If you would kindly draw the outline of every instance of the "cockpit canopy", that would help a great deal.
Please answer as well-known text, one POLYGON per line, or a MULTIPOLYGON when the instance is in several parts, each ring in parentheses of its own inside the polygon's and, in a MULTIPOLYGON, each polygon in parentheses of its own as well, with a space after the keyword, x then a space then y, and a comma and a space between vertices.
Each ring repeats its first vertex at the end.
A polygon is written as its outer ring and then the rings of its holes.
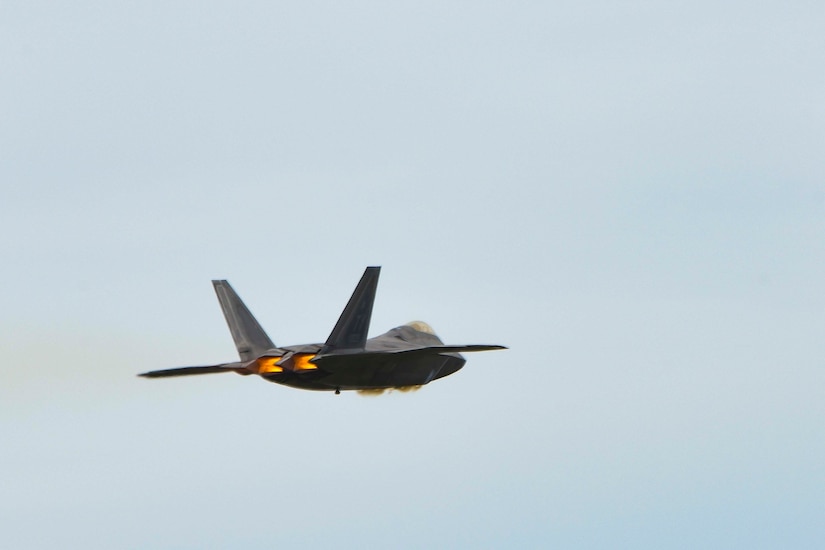
POLYGON ((412 321, 405 324, 405 326, 408 326, 418 331, 435 336, 436 335, 432 327, 428 324, 422 321, 412 321))

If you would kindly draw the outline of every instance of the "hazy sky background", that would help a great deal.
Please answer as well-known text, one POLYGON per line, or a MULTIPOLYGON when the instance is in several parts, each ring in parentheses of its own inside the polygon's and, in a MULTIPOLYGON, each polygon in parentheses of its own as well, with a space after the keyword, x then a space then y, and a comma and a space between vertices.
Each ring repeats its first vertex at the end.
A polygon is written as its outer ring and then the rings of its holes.
POLYGON ((4 286, 0 311, 0 547, 26 549, 362 547, 443 548, 823 548, 825 538, 825 6, 820 2, 693 2, 611 2, 0 2, 0 241, 4 286), (504 343, 511 350, 471 355, 464 370, 413 393, 370 397, 303 392, 232 374, 150 381, 134 377, 145 370, 228 361, 237 357, 209 280, 228 277, 278 345, 324 341, 366 265, 383 265, 371 334, 422 318, 448 343, 504 343))

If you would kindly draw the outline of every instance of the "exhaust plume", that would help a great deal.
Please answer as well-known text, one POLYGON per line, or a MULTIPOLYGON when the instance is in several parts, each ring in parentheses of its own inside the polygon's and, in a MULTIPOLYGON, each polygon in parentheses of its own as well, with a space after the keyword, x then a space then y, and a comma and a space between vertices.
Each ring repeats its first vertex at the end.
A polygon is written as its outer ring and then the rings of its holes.
POLYGON ((376 388, 356 390, 358 394, 366 397, 370 397, 382 395, 386 393, 391 393, 395 391, 406 393, 418 391, 423 385, 412 385, 410 386, 402 386, 387 388, 376 388))

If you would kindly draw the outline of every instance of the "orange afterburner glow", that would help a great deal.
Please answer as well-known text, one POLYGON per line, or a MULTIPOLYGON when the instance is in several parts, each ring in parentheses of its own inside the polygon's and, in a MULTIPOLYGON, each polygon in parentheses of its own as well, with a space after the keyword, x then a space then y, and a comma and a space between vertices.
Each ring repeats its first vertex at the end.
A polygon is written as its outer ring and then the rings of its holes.
POLYGON ((316 356, 313 354, 297 354, 292 357, 293 362, 294 370, 299 371, 316 370, 317 366, 309 361, 316 356))
POLYGON ((254 364, 257 368, 257 374, 265 374, 289 372, 302 372, 316 370, 318 367, 309 361, 315 357, 315 354, 307 353, 299 353, 290 355, 275 357, 262 357, 256 360, 254 364))
POLYGON ((262 357, 257 359, 255 363, 257 367, 257 374, 277 373, 281 373, 285 370, 281 366, 275 365, 282 357, 262 357))

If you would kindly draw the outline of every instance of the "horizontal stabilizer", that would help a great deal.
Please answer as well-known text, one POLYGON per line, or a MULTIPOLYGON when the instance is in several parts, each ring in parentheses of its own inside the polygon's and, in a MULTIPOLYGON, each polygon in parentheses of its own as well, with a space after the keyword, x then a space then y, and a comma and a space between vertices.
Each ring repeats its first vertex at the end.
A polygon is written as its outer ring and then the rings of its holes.
POLYGON ((234 372, 242 367, 242 363, 231 363, 219 365, 183 367, 145 372, 138 375, 147 378, 157 378, 183 376, 206 374, 225 372, 234 372))

